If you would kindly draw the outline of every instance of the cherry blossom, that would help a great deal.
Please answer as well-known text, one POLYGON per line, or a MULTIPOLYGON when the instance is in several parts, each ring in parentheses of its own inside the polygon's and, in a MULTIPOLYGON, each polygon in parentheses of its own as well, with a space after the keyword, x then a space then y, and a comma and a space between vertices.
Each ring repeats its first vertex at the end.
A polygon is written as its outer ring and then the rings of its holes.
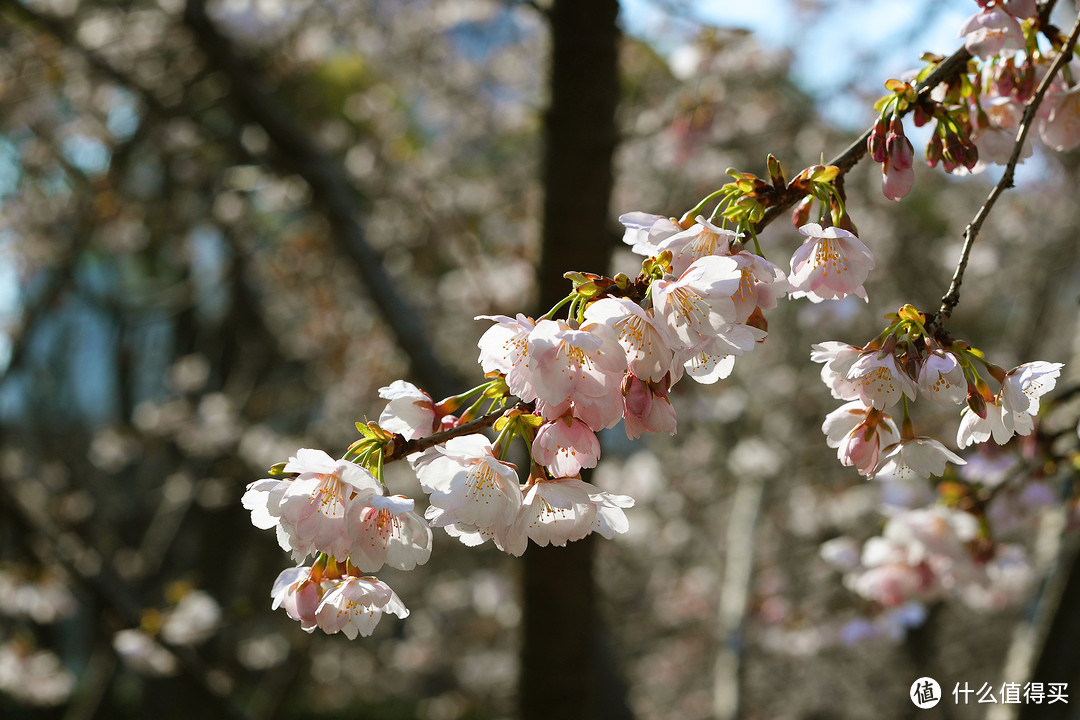
POLYGON ((672 352, 661 329, 662 323, 651 308, 647 310, 626 298, 604 298, 590 304, 586 309, 585 317, 588 322, 606 323, 614 329, 618 342, 625 352, 629 371, 641 378, 658 381, 668 372, 672 364, 672 352))
POLYGON ((510 535, 510 529, 516 519, 522 503, 522 496, 516 470, 513 466, 496 458, 490 442, 480 434, 452 438, 439 447, 440 455, 416 471, 422 487, 430 496, 430 506, 424 514, 433 527, 441 527, 467 545, 478 545, 491 538, 501 550, 517 555, 524 551, 524 542, 510 535))
POLYGON ((432 532, 424 520, 413 512, 414 501, 400 495, 390 496, 373 495, 362 500, 353 500, 346 513, 346 527, 351 542, 347 556, 357 568, 364 572, 375 572, 385 564, 400 570, 412 570, 416 565, 426 563, 431 553, 432 532))
POLYGON ((606 539, 613 539, 615 535, 627 532, 629 528, 629 523, 624 510, 633 506, 635 502, 631 496, 603 492, 591 494, 590 498, 596 506, 596 515, 590 531, 596 532, 606 539))
POLYGON ((1025 42, 1021 26, 1015 18, 999 6, 995 5, 984 9, 968 18, 960 28, 958 36, 964 39, 965 46, 972 55, 983 58, 989 58, 1007 52, 1017 52, 1025 50, 1025 42))
MULTIPOLYGON (((346 528, 345 515, 348 504, 355 498, 361 499, 382 494, 383 486, 369 471, 345 460, 335 460, 321 450, 302 449, 285 466, 284 471, 300 473, 284 488, 277 511, 279 524, 288 536, 294 560, 299 561, 308 555, 323 552, 342 557, 347 556, 351 541, 346 528)), ((270 515, 275 511, 267 504, 270 515)))
POLYGON ((1048 114, 1040 125, 1040 136, 1047 145, 1060 152, 1071 150, 1080 145, 1080 84, 1066 90, 1048 94, 1047 104, 1049 108, 1048 114))
POLYGON ((910 191, 914 183, 914 170, 913 166, 914 150, 910 140, 905 136, 902 122, 898 117, 894 116, 889 125, 889 131, 886 137, 885 148, 886 156, 882 165, 882 188, 884 196, 895 201, 902 200, 910 191))
POLYGON ((637 211, 624 214, 619 217, 619 222, 625 226, 623 242, 631 246, 632 252, 647 256, 656 256, 660 251, 657 246, 670 236, 682 231, 681 227, 672 219, 657 215, 637 211))
POLYGON ((1017 18, 1022 19, 1033 17, 1038 13, 1038 8, 1036 0, 1004 0, 1000 4, 1006 12, 1017 18))
POLYGON ((483 334, 478 342, 480 353, 478 361, 485 373, 497 371, 504 374, 510 391, 519 398, 527 402, 535 400, 537 396, 532 381, 532 374, 528 364, 528 338, 537 324, 531 319, 519 313, 515 319, 500 315, 496 316, 476 316, 476 320, 485 319, 492 320, 496 323, 483 334))
POLYGON ((821 372, 821 379, 830 390, 833 397, 842 400, 853 400, 859 397, 858 387, 856 383, 847 379, 847 374, 851 367, 859 358, 862 352, 860 349, 847 344, 835 341, 828 341, 812 345, 811 361, 824 363, 821 372))
POLYGON ((796 250, 791 259, 791 271, 787 278, 792 290, 790 297, 794 298, 805 297, 815 303, 830 299, 839 299, 853 294, 867 301, 863 284, 874 265, 873 256, 859 238, 849 231, 835 227, 822 228, 818 223, 810 223, 800 227, 800 232, 807 236, 807 240, 796 250))
POLYGON ((859 400, 852 401, 829 413, 822 426, 829 447, 836 448, 838 458, 844 466, 854 466, 863 476, 871 476, 877 468, 880 449, 892 445, 900 440, 900 435, 892 419, 878 410, 864 406, 859 400))
POLYGON ((573 404, 575 414, 596 430, 614 426, 622 416, 617 391, 626 367, 626 357, 611 327, 602 323, 590 322, 578 328, 563 320, 541 320, 528 336, 528 366, 534 380, 536 396, 544 403, 538 407, 548 419, 560 416, 573 404))
POLYGON ((624 532, 626 527, 621 509, 632 505, 632 499, 622 496, 613 496, 586 482, 577 477, 565 477, 551 480, 540 480, 534 483, 526 495, 514 531, 541 546, 551 545, 562 546, 569 541, 579 540, 594 530, 602 532, 624 532), (600 507, 605 508, 603 520, 597 520, 600 507))
POLYGON ((1053 389, 1063 364, 1037 361, 1018 366, 1006 373, 1000 393, 1001 405, 1006 427, 1015 422, 1016 416, 1023 412, 1033 416, 1038 414, 1041 396, 1053 389))
POLYGON ((392 433, 398 433, 409 440, 432 434, 437 428, 437 418, 432 397, 410 383, 402 380, 396 380, 390 385, 379 389, 379 396, 390 401, 380 415, 378 423, 384 429, 392 433))
POLYGON ((365 637, 370 636, 384 613, 390 613, 402 619, 408 617, 409 611, 390 587, 374 577, 347 576, 327 589, 316 611, 316 622, 318 627, 328 634, 342 632, 350 639, 355 639, 358 634, 365 637))
POLYGON ((351 544, 345 524, 345 514, 348 503, 357 498, 361 499, 382 494, 384 486, 368 471, 346 460, 335 460, 321 450, 301 449, 284 467, 285 473, 299 473, 295 479, 266 479, 250 484, 242 499, 243 506, 252 512, 252 524, 261 529, 276 528, 282 549, 291 550, 295 560, 299 561, 308 555, 322 551, 345 557, 351 544))
POLYGON ((737 291, 742 280, 742 273, 737 262, 730 257, 708 256, 695 261, 677 280, 657 280, 651 285, 655 312, 663 321, 669 344, 676 349, 692 349, 719 339, 732 348, 730 354, 739 354, 753 348, 754 337, 745 331, 745 326, 735 326, 735 309, 732 297, 737 291))
POLYGON ((1016 434, 1023 436, 1031 433, 1034 426, 1032 417, 1026 413, 1009 414, 999 405, 999 398, 996 397, 986 403, 986 417, 981 417, 967 406, 961 409, 961 419, 957 435, 957 445, 964 448, 974 443, 986 442, 992 437, 997 444, 1002 445, 1006 443, 1016 434))
POLYGON ((712 255, 730 255, 729 246, 737 237, 736 233, 716 226, 701 216, 697 216, 695 223, 692 227, 670 236, 657 246, 658 251, 668 251, 672 253, 672 272, 680 276, 695 260, 712 255))
POLYGON ((736 357, 734 354, 728 354, 722 349, 718 351, 711 351, 707 346, 694 350, 681 366, 696 382, 704 384, 712 384, 729 376, 733 369, 736 357))
POLYGON ((567 414, 550 422, 540 425, 532 445, 532 456, 534 461, 546 467, 553 476, 558 477, 578 475, 582 468, 591 468, 596 466, 600 453, 600 444, 594 432, 583 422, 567 414))
POLYGON ((320 583, 311 578, 312 567, 303 566, 286 569, 279 574, 270 593, 273 600, 272 609, 284 608, 289 617, 301 623, 301 628, 307 632, 312 632, 316 627, 316 612, 324 593, 320 583))
POLYGON ((924 563, 908 563, 902 546, 879 538, 871 538, 864 547, 863 562, 867 567, 856 571, 845 577, 847 587, 862 597, 872 600, 886 607, 897 607, 914 599, 927 600, 932 599, 936 591, 935 578, 930 568, 924 563))
POLYGON ((656 383, 638 378, 627 372, 622 385, 625 429, 628 438, 635 439, 645 432, 666 432, 674 435, 676 431, 676 417, 668 395, 670 380, 669 376, 656 383))
MULTIPOLYGON (((976 125, 971 134, 971 138, 978 150, 979 160, 971 170, 973 174, 978 173, 985 169, 989 163, 1004 165, 1010 158, 1015 144, 1017 132, 1023 113, 1023 105, 1010 96, 983 95, 980 100, 981 112, 971 114, 976 125)), ((1032 155, 1033 150, 1029 140, 1025 140, 1019 158, 1021 162, 1032 155)))
POLYGON ((920 392, 942 405, 963 404, 967 394, 967 381, 962 367, 954 354, 941 350, 935 350, 924 358, 919 374, 918 387, 920 392))
POLYGON ((895 403, 902 393, 914 401, 917 392, 915 383, 899 366, 894 355, 886 351, 864 353, 849 367, 846 380, 853 382, 860 398, 865 405, 879 409, 883 409, 895 403))
POLYGON ((887 606, 896 606, 911 600, 928 601, 939 597, 946 592, 955 592, 980 578, 980 572, 966 546, 978 533, 978 521, 970 514, 940 506, 903 511, 888 521, 881 536, 871 538, 865 543, 860 561, 862 567, 848 574, 844 581, 854 592, 887 606))
POLYGON ((925 478, 942 475, 948 461, 961 466, 967 462, 948 449, 937 440, 929 437, 918 437, 911 439, 906 439, 887 447, 883 450, 876 474, 896 475, 902 477, 916 476, 925 478))
POLYGON ((756 310, 770 310, 775 308, 779 299, 787 293, 789 288, 786 276, 780 268, 758 255, 744 251, 729 255, 739 266, 741 273, 739 288, 732 297, 735 307, 735 323, 745 323, 756 310))

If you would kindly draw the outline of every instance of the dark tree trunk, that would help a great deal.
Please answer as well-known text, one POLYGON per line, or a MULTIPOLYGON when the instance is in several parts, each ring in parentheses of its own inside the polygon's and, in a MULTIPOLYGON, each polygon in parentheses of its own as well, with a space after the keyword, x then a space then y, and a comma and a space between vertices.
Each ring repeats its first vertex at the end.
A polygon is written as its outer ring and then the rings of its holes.
MULTIPOLYGON (((604 272, 608 266, 614 239, 608 223, 613 154, 616 142, 615 112, 619 91, 617 60, 617 0, 555 0, 550 13, 552 40, 550 85, 551 97, 545 125, 543 244, 538 275, 541 314, 567 294, 571 286, 562 273, 571 270, 604 272)), ((625 704, 601 695, 619 693, 611 663, 600 661, 593 575, 593 542, 588 539, 560 548, 530 546, 524 557, 524 620, 520 686, 521 717, 526 720, 616 717, 625 704)))

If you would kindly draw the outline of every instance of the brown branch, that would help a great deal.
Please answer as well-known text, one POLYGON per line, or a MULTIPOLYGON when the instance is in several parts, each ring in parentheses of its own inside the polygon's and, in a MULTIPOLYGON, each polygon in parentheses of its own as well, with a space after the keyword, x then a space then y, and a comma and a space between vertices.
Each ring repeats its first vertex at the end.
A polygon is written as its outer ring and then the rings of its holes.
MULTIPOLYGON (((476 433, 492 426, 507 410, 501 409, 486 414, 473 420, 460 425, 428 436, 406 441, 400 434, 395 434, 395 442, 391 450, 384 455, 383 462, 393 462, 414 453, 421 452, 456 437, 476 433)), ((528 403, 520 402, 514 407, 524 412, 531 412, 533 408, 528 403)))
POLYGON ((1006 190, 1014 187, 1014 173, 1029 132, 1034 122, 1036 113, 1047 92, 1054 77, 1070 58, 1080 32, 1080 15, 1077 20, 1061 52, 1054 61, 1026 106, 1011 154, 1005 166, 1005 172, 965 230, 963 247, 949 287, 942 299, 940 309, 927 328, 931 335, 943 327, 959 301, 959 291, 973 245, 983 224, 999 198, 1006 190))

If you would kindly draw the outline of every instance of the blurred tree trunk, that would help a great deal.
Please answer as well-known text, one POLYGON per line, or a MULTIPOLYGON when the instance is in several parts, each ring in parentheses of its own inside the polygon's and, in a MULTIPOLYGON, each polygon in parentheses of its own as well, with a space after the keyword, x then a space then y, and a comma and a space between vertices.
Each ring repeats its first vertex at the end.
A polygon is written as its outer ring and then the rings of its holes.
MULTIPOLYGON (((550 11, 551 40, 550 101, 545 127, 543 241, 538 279, 541 314, 565 296, 571 285, 562 276, 568 270, 606 271, 615 239, 608 224, 614 148, 616 144, 615 111, 619 94, 617 0, 555 0, 550 11)), ((524 557, 524 618, 519 699, 524 720, 618 717, 625 701, 600 696, 606 693, 621 694, 610 662, 600 662, 593 576, 593 543, 590 538, 561 548, 530 546, 524 557)))

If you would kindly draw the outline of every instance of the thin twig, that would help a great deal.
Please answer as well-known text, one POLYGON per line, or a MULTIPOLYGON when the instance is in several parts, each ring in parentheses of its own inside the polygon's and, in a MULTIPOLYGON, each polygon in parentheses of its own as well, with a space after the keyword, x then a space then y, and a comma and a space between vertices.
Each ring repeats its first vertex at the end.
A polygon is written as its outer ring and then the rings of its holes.
POLYGON ((942 299, 940 309, 928 327, 928 333, 933 334, 945 324, 959 300, 959 291, 974 243, 982 226, 999 197, 1008 189, 1014 187, 1014 172, 1038 109, 1047 92, 1054 77, 1070 58, 1080 32, 1080 15, 1077 20, 1061 52, 1054 61, 1035 92, 1026 105, 1013 148, 1002 176, 965 230, 963 248, 949 287, 942 299))

